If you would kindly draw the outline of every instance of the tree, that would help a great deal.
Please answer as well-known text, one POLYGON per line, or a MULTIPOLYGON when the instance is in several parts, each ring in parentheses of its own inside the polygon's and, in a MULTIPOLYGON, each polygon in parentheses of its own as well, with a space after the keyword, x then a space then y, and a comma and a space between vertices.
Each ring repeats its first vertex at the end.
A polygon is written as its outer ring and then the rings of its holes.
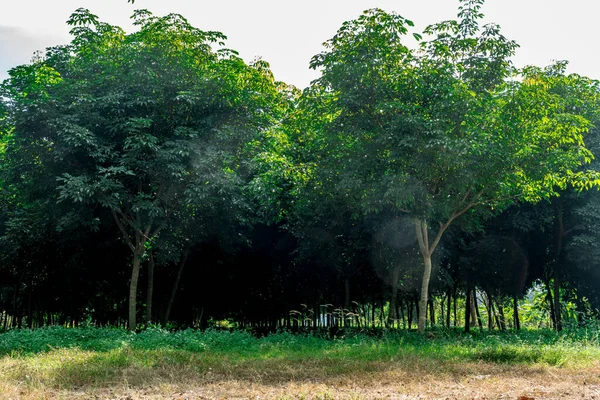
POLYGON ((260 60, 248 66, 233 51, 222 48, 225 36, 218 32, 205 32, 191 26, 181 15, 172 14, 158 18, 143 10, 135 11, 133 18, 138 31, 128 35, 120 28, 101 22, 87 10, 79 9, 68 20, 73 38, 70 44, 49 49, 46 58, 31 65, 14 68, 3 92, 9 99, 15 122, 14 134, 22 144, 21 153, 37 149, 39 165, 53 178, 47 192, 55 201, 81 203, 92 209, 99 205, 109 210, 132 256, 129 302, 128 329, 136 329, 137 280, 147 248, 175 217, 203 218, 186 214, 190 204, 218 202, 227 192, 227 187, 242 185, 252 168, 242 155, 249 142, 257 138, 273 123, 279 91, 267 64, 260 60))
POLYGON ((326 50, 312 59, 311 67, 321 69, 323 75, 312 84, 320 90, 319 106, 326 122, 324 132, 335 163, 329 161, 322 165, 330 169, 325 179, 335 178, 335 194, 360 203, 366 213, 400 212, 412 218, 424 266, 419 307, 419 331, 425 330, 429 284, 432 268, 432 257, 447 230, 461 215, 463 223, 478 220, 519 201, 533 201, 557 195, 557 190, 570 184, 587 188, 598 182, 595 173, 574 171, 593 158, 582 140, 591 125, 587 117, 570 107, 570 93, 583 93, 597 100, 598 91, 593 81, 579 76, 566 76, 560 65, 546 69, 526 68, 517 75, 509 62, 517 45, 503 37, 496 25, 479 26, 481 0, 463 0, 459 9, 459 20, 443 22, 426 28, 425 33, 434 39, 423 42, 421 35, 413 35, 421 44, 421 51, 412 51, 401 42, 413 22, 378 9, 368 10, 356 20, 345 22, 334 37, 325 43, 326 50))

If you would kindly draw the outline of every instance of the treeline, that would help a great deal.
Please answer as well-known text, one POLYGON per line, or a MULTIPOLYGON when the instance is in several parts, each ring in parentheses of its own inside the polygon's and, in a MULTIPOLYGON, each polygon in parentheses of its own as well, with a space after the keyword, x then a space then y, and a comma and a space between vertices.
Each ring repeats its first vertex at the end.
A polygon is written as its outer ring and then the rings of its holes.
POLYGON ((248 64, 224 44, 224 34, 199 30, 178 14, 157 17, 141 9, 132 16, 138 30, 130 35, 81 8, 70 17, 72 43, 51 48, 27 65, 15 67, 0 88, 0 328, 85 324, 140 326, 140 322, 196 326, 248 327, 256 330, 334 328, 424 328, 431 326, 519 329, 522 323, 561 329, 566 324, 583 324, 600 316, 600 223, 599 171, 593 155, 600 153, 596 124, 600 119, 599 82, 566 71, 566 61, 546 67, 515 68, 510 60, 519 45, 503 36, 497 25, 480 26, 482 0, 461 0, 457 19, 431 25, 422 33, 414 32, 412 20, 375 8, 344 24, 309 65, 322 73, 304 92, 275 80, 267 63, 259 59, 248 64))

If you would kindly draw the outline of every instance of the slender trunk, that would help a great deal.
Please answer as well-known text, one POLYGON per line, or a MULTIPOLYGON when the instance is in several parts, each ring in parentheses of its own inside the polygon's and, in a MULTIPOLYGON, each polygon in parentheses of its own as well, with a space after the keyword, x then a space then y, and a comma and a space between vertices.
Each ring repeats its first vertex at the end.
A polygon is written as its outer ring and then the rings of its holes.
POLYGON ((128 318, 128 330, 133 331, 136 329, 137 293, 137 287, 139 278, 140 268, 140 259, 143 252, 144 246, 143 242, 138 244, 134 253, 132 272, 129 290, 128 318))
MULTIPOLYGON (((487 296, 487 304, 485 304, 486 308, 487 308, 488 318, 488 330, 493 330, 494 326, 494 316, 492 298, 490 294, 486 292, 487 296)), ((485 303, 485 298, 484 301, 485 303)))
POLYGON ((430 244, 429 239, 427 222, 423 219, 414 219, 416 234, 420 252, 423 257, 424 265, 423 282, 422 280, 419 320, 418 330, 422 333, 425 329, 428 295, 429 282, 431 277, 432 267, 431 257, 442 238, 445 231, 451 224, 454 220, 469 210, 473 206, 472 202, 467 203, 467 200, 472 191, 468 190, 459 204, 462 209, 457 209, 449 218, 445 223, 441 223, 438 231, 430 244))
POLYGON ((415 317, 415 321, 417 325, 417 329, 418 328, 419 314, 419 298, 417 294, 414 299, 414 303, 415 305, 414 309, 415 317))
POLYGON ((517 296, 515 294, 513 297, 513 308, 514 320, 515 328, 518 330, 520 330, 520 324, 519 313, 517 296))
POLYGON ((554 303, 550 284, 549 279, 549 277, 545 283, 545 284, 547 291, 547 295, 546 295, 549 306, 550 314, 551 319, 553 328, 555 329, 557 328, 556 319, 556 315, 554 307, 554 303))
POLYGON ((412 299, 409 299, 407 302, 407 312, 408 328, 409 330, 412 329, 413 311, 413 304, 412 299))
POLYGON ((435 305, 434 300, 432 297, 429 301, 429 306, 430 326, 432 329, 435 325, 435 305))
POLYGON ((423 333, 425 330, 427 313, 428 299, 428 291, 432 268, 431 258, 430 254, 423 254, 424 270, 422 283, 420 297, 419 308, 418 331, 423 333))
POLYGON ((560 261, 556 261, 554 269, 554 286, 553 290, 554 294, 554 307, 555 319, 554 317, 555 325, 555 329, 560 332, 562 329, 561 306, 560 301, 560 288, 561 284, 560 273, 560 261))
POLYGON ((28 328, 31 329, 33 328, 33 320, 32 315, 33 317, 32 310, 32 290, 30 285, 28 293, 27 320, 28 328))
POLYGON ((374 328, 375 328, 375 324, 376 320, 375 311, 376 306, 375 295, 373 294, 372 298, 371 317, 371 327, 374 328))
POLYGON ((388 316, 388 325, 392 326, 398 318, 397 309, 398 286, 400 274, 400 265, 395 265, 392 272, 392 291, 390 301, 390 308, 388 316))
POLYGON ((563 240, 565 233, 564 220, 563 215, 562 204, 560 200, 558 200, 557 221, 558 225, 557 228, 554 261, 554 310, 555 316, 554 320, 555 324, 555 328, 558 332, 562 330, 561 306, 560 302, 561 270, 561 256, 563 244, 563 240))
POLYGON ((472 308, 471 303, 472 305, 471 296, 471 292, 468 282, 467 285, 466 291, 465 310, 465 332, 468 333, 470 332, 471 322, 472 317, 471 310, 472 308))
POLYGON ((351 300, 350 284, 350 280, 351 279, 347 278, 344 281, 344 294, 345 292, 344 307, 347 312, 348 311, 350 310, 351 300))
MULTIPOLYGON (((355 322, 357 326, 359 329, 361 328, 360 315, 359 313, 361 312, 359 308, 358 309, 357 304, 356 302, 352 302, 351 305, 354 316, 355 322)), ((364 315, 364 311, 362 314, 364 315)))
POLYGON ((382 292, 381 303, 381 307, 379 319, 380 321, 380 327, 384 327, 386 321, 385 314, 384 310, 386 301, 384 296, 382 292))
POLYGON ((479 316, 479 312, 476 297, 476 293, 473 289, 472 292, 470 299, 471 300, 470 305, 470 325, 473 327, 477 325, 477 320, 480 319, 479 316))
POLYGON ((402 321, 402 325, 404 329, 406 329, 406 325, 404 309, 404 305, 402 299, 402 297, 399 298, 398 310, 400 314, 400 317, 402 321))
POLYGON ((447 308, 446 313, 447 311, 446 318, 446 325, 449 330, 451 326, 451 307, 452 297, 452 293, 449 289, 447 296, 447 308))
POLYGON ((152 323, 152 312, 153 298, 154 276, 154 270, 155 264, 153 255, 150 251, 148 264, 147 285, 146 313, 145 321, 147 325, 148 324, 152 323))
POLYGON ((480 330, 483 330, 483 327, 481 315, 479 311, 479 308, 477 300, 477 294, 476 289, 473 289, 473 295, 472 300, 473 298, 473 304, 477 321, 478 324, 480 328, 480 330))
POLYGON ((499 324, 501 330, 504 331, 506 330, 506 323, 504 311, 503 306, 501 303, 501 302, 496 301, 499 317, 498 318, 498 326, 499 324))
POLYGON ((21 283, 24 276, 24 273, 25 269, 23 269, 19 276, 17 283, 16 283, 14 288, 12 305, 11 324, 14 328, 15 324, 14 322, 17 315, 18 307, 17 302, 19 294, 21 283))
POLYGON ((202 323, 204 311, 204 307, 202 307, 201 310, 198 323, 198 326, 201 330, 202 328, 202 323))
POLYGON ((189 248, 184 253, 178 269, 175 281, 173 285, 171 293, 166 309, 163 323, 166 324, 169 320, 170 315, 174 301, 179 285, 183 270, 187 260, 189 253, 189 248))
POLYGON ((445 323, 445 306, 447 297, 446 293, 445 295, 441 297, 440 308, 440 318, 442 326, 443 329, 446 326, 445 323))
POLYGON ((453 325, 455 329, 457 326, 457 290, 456 285, 455 283, 453 290, 453 308, 454 320, 453 325))

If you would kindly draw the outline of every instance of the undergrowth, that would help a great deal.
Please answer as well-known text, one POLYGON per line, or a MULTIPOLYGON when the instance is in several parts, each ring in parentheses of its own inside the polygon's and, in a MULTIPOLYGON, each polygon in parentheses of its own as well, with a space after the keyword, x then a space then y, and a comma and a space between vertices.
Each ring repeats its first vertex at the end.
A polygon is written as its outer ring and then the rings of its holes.
POLYGON ((50 327, 36 330, 13 330, 0 334, 0 357, 32 357, 38 354, 68 349, 99 353, 116 351, 141 352, 166 351, 217 357, 234 362, 274 359, 299 360, 346 360, 373 362, 382 360, 400 362, 407 358, 429 359, 444 362, 477 361, 514 364, 544 364, 554 366, 573 366, 586 365, 600 359, 600 339, 598 330, 571 330, 558 334, 552 331, 542 330, 514 332, 476 332, 469 334, 448 330, 437 330, 424 335, 413 332, 382 332, 377 335, 367 335, 358 331, 334 338, 321 337, 313 335, 283 332, 261 337, 256 337, 244 331, 200 331, 191 329, 173 332, 158 328, 150 328, 137 334, 118 328, 74 328, 50 327))

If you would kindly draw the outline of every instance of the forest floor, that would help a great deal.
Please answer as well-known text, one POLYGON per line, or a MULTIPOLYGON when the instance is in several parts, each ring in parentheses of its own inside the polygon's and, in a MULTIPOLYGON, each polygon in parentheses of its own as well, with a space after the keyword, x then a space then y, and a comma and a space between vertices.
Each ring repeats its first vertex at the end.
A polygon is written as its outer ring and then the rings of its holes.
POLYGON ((600 399, 600 351, 599 332, 575 331, 558 335, 547 331, 464 335, 456 332, 438 332, 425 336, 407 332, 374 336, 354 335, 336 339, 280 334, 257 338, 242 332, 207 332, 187 331, 172 333, 159 330, 146 331, 136 335, 121 330, 52 328, 33 331, 10 331, 0 335, 0 399, 11 399, 321 399, 600 399))

